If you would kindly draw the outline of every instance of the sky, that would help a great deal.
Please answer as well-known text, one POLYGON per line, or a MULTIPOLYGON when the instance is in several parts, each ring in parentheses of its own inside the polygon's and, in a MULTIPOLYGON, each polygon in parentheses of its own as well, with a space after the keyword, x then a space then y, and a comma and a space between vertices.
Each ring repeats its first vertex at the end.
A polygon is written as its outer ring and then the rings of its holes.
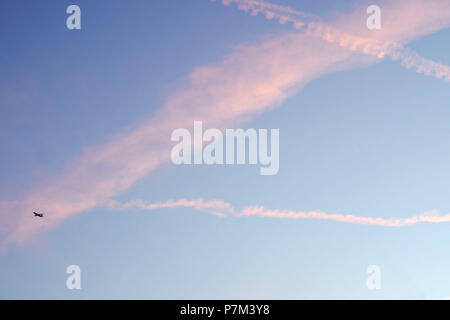
POLYGON ((450 4, 447 0, 343 1, 270 0, 271 2, 245 0, 83 1, 40 1, 10 0, 0 3, 0 35, 3 41, 0 57, 0 299, 442 299, 449 296, 450 205, 448 201, 450 119, 450 4), (268 176, 259 175, 259 165, 174 165, 170 160, 171 132, 178 128, 193 129, 193 120, 202 120, 205 128, 280 129, 279 173, 268 176), (81 30, 68 30, 66 8, 73 3, 81 7, 81 30), (381 8, 381 30, 368 30, 366 8, 375 3, 381 8), (68 290, 66 267, 77 264, 81 270, 81 290, 68 290), (380 267, 380 289, 368 289, 368 266, 380 267), (32 211, 44 212, 44 218, 34 218, 32 211))

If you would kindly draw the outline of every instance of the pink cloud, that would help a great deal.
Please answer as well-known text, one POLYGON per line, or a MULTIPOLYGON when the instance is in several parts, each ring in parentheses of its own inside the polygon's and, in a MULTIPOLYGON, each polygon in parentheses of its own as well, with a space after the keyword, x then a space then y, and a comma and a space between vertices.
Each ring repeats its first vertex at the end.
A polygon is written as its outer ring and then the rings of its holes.
POLYGON ((87 147, 75 158, 65 165, 61 173, 47 179, 9 209, 1 212, 1 220, 9 223, 6 242, 20 243, 31 237, 40 230, 50 228, 73 215, 104 205, 113 197, 132 186, 135 182, 162 164, 170 161, 170 134, 175 128, 192 126, 194 120, 201 119, 206 126, 221 128, 231 127, 248 120, 266 111, 277 107, 288 97, 296 92, 309 81, 323 74, 356 66, 362 66, 374 61, 311 36, 292 33, 258 43, 238 46, 235 50, 223 58, 222 63, 196 68, 186 77, 181 87, 170 95, 164 105, 150 120, 129 128, 111 137, 101 145, 87 147), (47 212, 46 218, 41 222, 30 221, 30 213, 36 210, 47 212))
MULTIPOLYGON (((22 199, 15 201, 4 201, 0 203, 0 231, 3 236, 3 245, 25 242, 41 230, 48 229, 76 214, 112 204, 110 199, 129 188, 138 180, 170 160, 170 134, 175 128, 191 126, 194 120, 202 120, 205 125, 219 128, 232 127, 249 120, 262 113, 280 106, 283 101, 297 92, 310 81, 324 74, 372 64, 380 61, 377 55, 366 55, 365 50, 349 50, 349 45, 326 40, 323 36, 318 37, 316 32, 304 34, 294 31, 260 42, 238 46, 219 63, 195 68, 184 80, 182 85, 169 95, 164 105, 147 121, 132 126, 111 137, 103 144, 88 147, 66 165, 60 173, 48 178, 33 189, 22 199), (31 212, 37 210, 47 212, 45 219, 30 219, 31 212)), ((428 19, 420 19, 418 23, 431 32, 444 25, 441 21, 448 16, 435 9, 428 19)), ((405 39, 410 39, 417 35, 414 16, 407 16, 412 25, 411 32, 402 29, 391 37, 397 41, 402 34, 405 39)), ((378 42, 357 36, 370 46, 377 46, 378 42)), ((410 2, 405 2, 404 7, 406 11, 410 2)))
POLYGON ((450 214, 442 215, 435 211, 426 212, 422 214, 406 218, 393 218, 371 217, 359 216, 348 214, 326 213, 322 211, 297 211, 291 210, 269 209, 262 206, 247 206, 237 211, 231 204, 222 200, 212 200, 206 201, 202 199, 192 200, 181 199, 179 200, 172 200, 160 203, 146 203, 141 200, 130 201, 122 204, 115 201, 110 203, 109 208, 115 210, 130 210, 134 209, 148 211, 162 209, 186 207, 184 208, 191 208, 221 217, 232 217, 236 218, 249 217, 257 217, 283 219, 322 220, 326 220, 351 224, 360 224, 387 227, 402 227, 422 223, 445 223, 450 222, 450 214))
POLYGON ((308 16, 304 13, 290 8, 271 4, 260 0, 222 0, 225 5, 235 2, 240 10, 265 14, 268 19, 276 18, 281 23, 291 22, 295 28, 299 29, 304 27, 307 33, 321 38, 328 42, 337 44, 348 49, 377 57, 381 59, 387 56, 394 60, 400 60, 403 67, 413 68, 419 73, 450 81, 450 67, 427 59, 410 50, 404 48, 405 44, 417 38, 450 26, 450 2, 443 0, 433 0, 426 2, 419 0, 401 1, 391 1, 381 3, 382 11, 382 29, 375 31, 366 29, 367 14, 365 14, 367 5, 356 8, 352 14, 342 14, 328 24, 316 16, 308 16))

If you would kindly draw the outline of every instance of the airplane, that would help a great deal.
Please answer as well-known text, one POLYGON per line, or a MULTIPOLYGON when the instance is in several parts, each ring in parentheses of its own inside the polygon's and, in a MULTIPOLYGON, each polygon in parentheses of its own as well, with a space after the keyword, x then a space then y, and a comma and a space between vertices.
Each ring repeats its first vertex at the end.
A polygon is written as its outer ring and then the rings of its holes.
POLYGON ((39 217, 43 218, 44 216, 44 214, 42 213, 33 212, 33 213, 35 217, 39 217))

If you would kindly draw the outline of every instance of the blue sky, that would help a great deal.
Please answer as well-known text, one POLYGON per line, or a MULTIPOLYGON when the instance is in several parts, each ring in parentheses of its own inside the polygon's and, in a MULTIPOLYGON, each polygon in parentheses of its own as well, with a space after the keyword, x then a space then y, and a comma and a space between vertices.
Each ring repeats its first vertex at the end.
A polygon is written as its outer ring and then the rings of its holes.
MULTIPOLYGON (((448 276, 450 240, 447 223, 422 223, 397 228, 316 220, 297 220, 254 217, 222 219, 191 208, 160 209, 153 211, 125 210, 118 211, 98 206, 75 214, 19 244, 13 245, 0 255, 0 298, 50 299, 121 298, 129 299, 258 298, 283 299, 439 299, 450 296, 448 276), (82 290, 67 290, 65 268, 74 263, 82 269, 82 290), (368 290, 366 268, 370 265, 381 266, 381 290, 368 290)), ((184 88, 183 78, 199 66, 220 65, 223 57, 245 43, 259 43, 297 31, 290 25, 244 13, 235 7, 205 0, 129 1, 102 1, 75 1, 82 9, 82 30, 69 32, 65 26, 67 1, 4 1, 0 11, 0 35, 5 42, 1 52, 0 97, 0 195, 2 200, 20 200, 35 194, 55 177, 88 146, 102 145, 118 132, 152 118, 173 95, 184 88)), ((309 81, 275 108, 259 114, 241 125, 245 128, 280 128, 280 172, 273 176, 259 176, 259 166, 175 166, 169 162, 162 164, 113 197, 122 202, 138 199, 153 203, 176 199, 221 199, 241 208, 250 205, 260 205, 271 209, 315 210, 368 217, 405 218, 432 210, 447 214, 450 210, 447 193, 449 177, 449 82, 402 67, 399 62, 386 58, 364 66, 356 65, 341 71, 322 74, 309 81)), ((442 27, 405 44, 420 55, 445 65, 450 65, 449 29, 442 27)), ((366 16, 353 2, 272 0, 272 2, 319 15, 326 21, 341 13, 366 16)), ((3 225, 21 213, 7 212, 0 217, 3 225)), ((30 215, 30 224, 37 223, 30 215)))

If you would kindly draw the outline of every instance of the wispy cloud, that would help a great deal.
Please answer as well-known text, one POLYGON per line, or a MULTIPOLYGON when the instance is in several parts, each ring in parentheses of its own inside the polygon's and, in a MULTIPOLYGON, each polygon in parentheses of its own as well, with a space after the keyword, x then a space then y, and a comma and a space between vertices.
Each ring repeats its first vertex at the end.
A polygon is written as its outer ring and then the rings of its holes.
POLYGON ((383 31, 370 31, 366 30, 364 18, 366 19, 364 7, 352 15, 345 15, 345 19, 338 21, 332 21, 329 25, 316 16, 301 12, 288 7, 281 6, 258 0, 222 0, 223 5, 229 5, 234 2, 241 11, 249 12, 253 15, 263 14, 269 19, 276 19, 283 24, 291 22, 296 29, 305 29, 306 33, 315 36, 353 51, 375 56, 381 59, 387 56, 394 60, 400 60, 403 67, 413 68, 419 73, 450 81, 450 67, 423 57, 409 49, 404 48, 403 44, 419 36, 425 35, 443 28, 450 26, 450 2, 443 0, 433 0, 428 2, 413 0, 407 2, 403 1, 397 1, 385 2, 382 10, 383 24, 383 31), (402 23, 398 23, 400 19, 402 23))
MULTIPOLYGON (((307 25, 308 21, 317 20, 321 19, 319 17, 313 14, 302 12, 289 7, 278 5, 263 1, 257 0, 222 0, 223 4, 228 6, 232 3, 236 3, 239 9, 246 12, 250 12, 251 15, 255 16, 259 14, 263 14, 269 20, 273 19, 277 19, 282 24, 289 22, 293 23, 297 29, 307 25), (299 20, 300 16, 303 20, 299 20)), ((211 0, 211 1, 215 2, 215 0, 211 0)))
POLYGON ((166 202, 156 203, 147 203, 141 200, 136 200, 123 203, 112 201, 108 203, 108 208, 115 210, 131 210, 135 209, 139 210, 148 211, 160 209, 177 208, 191 208, 220 217, 230 217, 234 218, 249 217, 257 217, 283 219, 322 220, 326 220, 352 224, 360 224, 387 227, 401 227, 408 226, 420 223, 443 223, 450 222, 450 214, 441 215, 436 211, 432 211, 406 218, 393 218, 371 217, 359 216, 348 214, 327 213, 322 211, 297 211, 291 210, 269 209, 262 206, 249 206, 245 207, 240 210, 236 210, 231 204, 222 200, 207 200, 199 199, 193 200, 181 199, 179 200, 171 200, 166 202))
POLYGON ((194 120, 202 120, 205 126, 220 128, 233 127, 277 106, 311 80, 323 74, 366 65, 375 61, 363 55, 359 55, 311 36, 294 33, 287 34, 257 43, 237 46, 234 51, 224 57, 221 63, 196 68, 183 81, 179 88, 170 94, 164 105, 150 120, 133 126, 111 137, 103 144, 85 148, 81 154, 66 164, 62 172, 42 182, 23 199, 2 204, 6 209, 0 213, 1 221, 9 220, 5 241, 9 243, 20 243, 32 236, 40 230, 50 228, 73 215, 102 205, 162 164, 170 161, 170 134, 176 128, 192 126, 194 120), (46 218, 39 222, 30 222, 29 214, 36 209, 47 212, 46 218))
MULTIPOLYGON (((175 128, 191 126, 194 120, 201 119, 206 126, 219 128, 232 127, 245 122, 266 111, 280 106, 283 101, 297 92, 310 81, 327 73, 371 65, 380 61, 377 55, 366 54, 365 50, 349 50, 350 45, 341 45, 346 41, 326 41, 327 29, 321 30, 323 36, 317 37, 317 27, 315 33, 293 31, 255 43, 238 46, 219 63, 196 68, 184 78, 181 85, 169 95, 163 106, 148 120, 130 127, 109 138, 103 144, 87 147, 76 157, 65 165, 61 172, 48 178, 31 190, 23 199, 0 202, 0 229, 3 245, 23 242, 42 230, 51 228, 73 215, 110 204, 110 200, 170 159, 170 134, 175 128), (30 218, 31 212, 36 210, 47 212, 46 218, 38 221, 30 218)), ((411 39, 418 35, 416 25, 425 26, 430 33, 447 24, 441 22, 446 16, 435 9, 435 14, 425 15, 417 22, 416 16, 408 15, 402 19, 410 19, 410 29, 403 30, 402 25, 392 38, 399 43, 404 39, 411 39)), ((283 8, 282 14, 298 14, 283 8)), ((411 2, 403 2, 403 9, 407 10, 411 2)), ((270 6, 271 10, 281 10, 277 7, 270 6)), ((377 42, 369 40, 370 47, 377 42)), ((447 5, 442 4, 443 12, 447 5)), ((259 214, 269 214, 265 211, 259 214)))

